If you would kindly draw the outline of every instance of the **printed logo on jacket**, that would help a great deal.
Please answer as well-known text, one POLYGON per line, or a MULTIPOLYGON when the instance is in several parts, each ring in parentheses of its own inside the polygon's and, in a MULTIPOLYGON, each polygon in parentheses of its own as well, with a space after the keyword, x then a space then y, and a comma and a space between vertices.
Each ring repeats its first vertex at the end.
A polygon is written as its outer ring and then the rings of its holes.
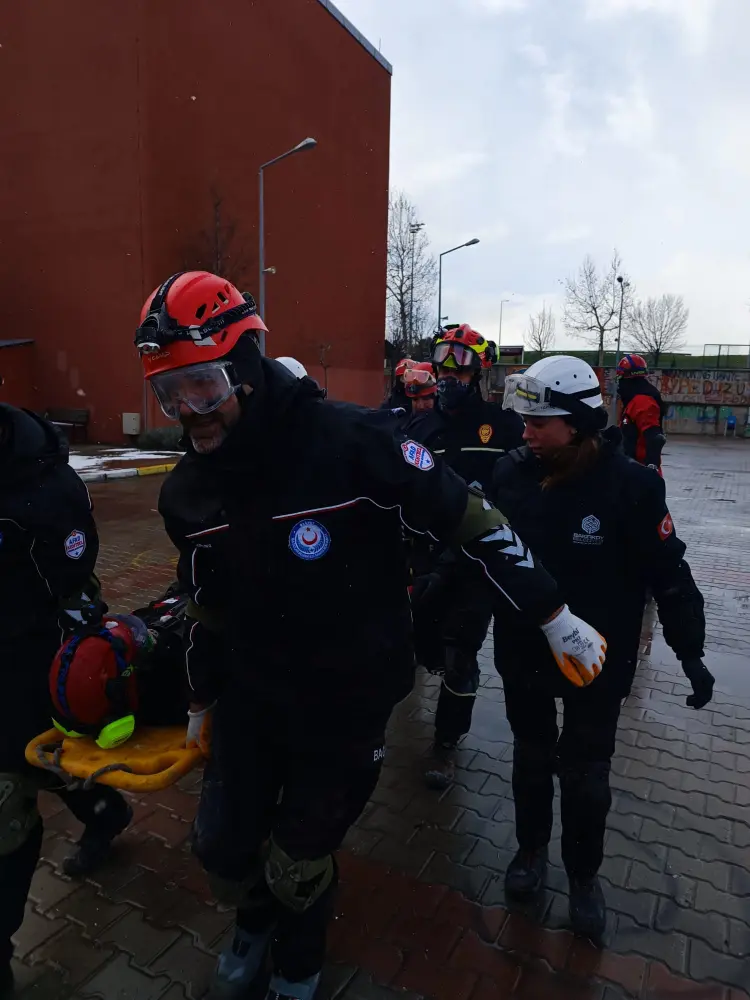
POLYGON ((330 534, 324 526, 315 520, 304 520, 299 522, 292 528, 289 538, 289 546, 291 550, 297 557, 306 561, 318 560, 328 552, 331 542, 330 534))
POLYGON ((604 538, 599 532, 601 525, 599 518, 592 514, 584 517, 581 523, 582 531, 573 533, 572 539, 574 544, 592 546, 600 546, 604 543, 604 538))

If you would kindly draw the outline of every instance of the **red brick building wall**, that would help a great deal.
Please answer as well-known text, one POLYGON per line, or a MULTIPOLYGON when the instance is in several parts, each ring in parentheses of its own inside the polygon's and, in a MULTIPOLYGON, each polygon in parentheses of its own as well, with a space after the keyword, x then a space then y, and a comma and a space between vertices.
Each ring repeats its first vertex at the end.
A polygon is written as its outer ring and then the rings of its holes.
POLYGON ((390 68, 321 0, 128 0, 36 0, 28 4, 4 3, 0 77, 0 335, 34 338, 38 406, 90 407, 92 440, 119 440, 122 412, 143 412, 147 425, 156 419, 154 403, 144 391, 132 341, 142 300, 167 274, 187 267, 221 268, 229 278, 257 294, 257 166, 311 135, 320 145, 274 166, 266 172, 266 263, 278 272, 267 276, 268 353, 296 355, 322 381, 320 345, 331 345, 326 354, 330 395, 374 404, 382 395, 390 96, 390 68))
POLYGON ((35 382, 35 350, 33 342, 22 344, 7 344, 0 341, 0 377, 3 381, 0 385, 0 402, 37 410, 40 404, 35 382))

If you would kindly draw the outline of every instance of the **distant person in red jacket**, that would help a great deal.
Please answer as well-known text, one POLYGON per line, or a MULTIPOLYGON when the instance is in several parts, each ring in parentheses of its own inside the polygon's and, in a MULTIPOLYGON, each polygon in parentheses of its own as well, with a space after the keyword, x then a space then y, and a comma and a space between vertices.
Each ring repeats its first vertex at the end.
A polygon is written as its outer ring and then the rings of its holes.
POLYGON ((667 411, 659 391, 646 377, 648 370, 647 362, 639 354, 625 354, 617 365, 618 391, 622 404, 620 424, 623 437, 623 447, 626 454, 640 463, 661 472, 661 453, 666 441, 662 423, 667 411))

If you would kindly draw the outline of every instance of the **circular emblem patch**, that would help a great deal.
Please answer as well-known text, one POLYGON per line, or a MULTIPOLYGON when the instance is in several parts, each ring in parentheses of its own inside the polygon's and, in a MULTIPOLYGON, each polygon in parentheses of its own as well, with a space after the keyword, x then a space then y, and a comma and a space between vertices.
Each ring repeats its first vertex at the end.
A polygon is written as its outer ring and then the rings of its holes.
POLYGON ((310 561, 318 559, 325 555, 331 544, 330 534, 322 524, 313 520, 304 520, 299 522, 292 528, 289 538, 289 545, 292 552, 298 557, 306 561, 310 561))

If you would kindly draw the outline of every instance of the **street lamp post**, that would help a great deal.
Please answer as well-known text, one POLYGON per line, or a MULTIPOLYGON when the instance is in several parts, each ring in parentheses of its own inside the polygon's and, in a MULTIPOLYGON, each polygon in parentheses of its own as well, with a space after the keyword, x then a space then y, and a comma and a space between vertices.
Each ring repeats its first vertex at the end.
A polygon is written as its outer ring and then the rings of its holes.
POLYGON ((465 243, 443 252, 439 256, 439 284, 438 317, 438 332, 441 327, 442 299, 442 258, 446 255, 460 249, 478 244, 481 241, 477 238, 473 238, 465 243))
MULTIPOLYGON (((265 169, 299 152, 313 148, 318 144, 314 138, 308 137, 291 149, 261 165, 259 169, 259 311, 261 317, 265 322, 265 277, 266 273, 265 260, 264 231, 265 222, 264 199, 264 173, 265 169)), ((265 334, 262 330, 259 337, 261 354, 265 354, 265 334)))
POLYGON ((624 298, 625 290, 630 284, 621 276, 617 276, 617 281, 620 285, 621 291, 619 314, 618 329, 614 367, 615 372, 613 389, 611 407, 611 423, 616 425, 617 417, 617 367, 619 363, 621 355, 621 338, 623 318, 624 298))
POLYGON ((503 318, 503 307, 505 303, 508 303, 512 300, 506 299, 501 300, 500 309, 499 329, 498 340, 498 347, 501 343, 502 334, 503 318))
POLYGON ((406 351, 407 357, 410 353, 410 343, 413 347, 414 337, 413 338, 414 307, 414 287, 415 265, 415 247, 416 237, 425 224, 423 223, 411 223, 409 227, 409 231, 412 237, 411 254, 411 275, 410 298, 410 315, 408 340, 406 346, 406 351))

